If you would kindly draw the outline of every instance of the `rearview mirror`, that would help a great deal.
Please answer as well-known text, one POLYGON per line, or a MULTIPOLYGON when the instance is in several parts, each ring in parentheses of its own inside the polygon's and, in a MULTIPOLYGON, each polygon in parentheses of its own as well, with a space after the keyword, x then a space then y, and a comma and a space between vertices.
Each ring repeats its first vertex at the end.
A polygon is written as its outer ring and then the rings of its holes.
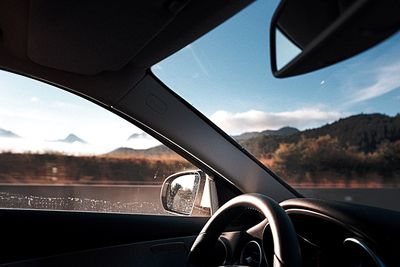
POLYGON ((305 73, 328 66, 362 52, 398 31, 400 27, 400 1, 396 0, 379 1, 369 0, 306 0, 302 1, 296 0, 282 0, 272 18, 270 32, 270 55, 272 72, 275 77, 288 77, 305 73))
POLYGON ((200 171, 188 171, 175 174, 166 178, 163 184, 161 192, 161 201, 163 206, 166 211, 177 214, 186 215, 209 216, 211 212, 211 197, 208 178, 204 172, 200 171))

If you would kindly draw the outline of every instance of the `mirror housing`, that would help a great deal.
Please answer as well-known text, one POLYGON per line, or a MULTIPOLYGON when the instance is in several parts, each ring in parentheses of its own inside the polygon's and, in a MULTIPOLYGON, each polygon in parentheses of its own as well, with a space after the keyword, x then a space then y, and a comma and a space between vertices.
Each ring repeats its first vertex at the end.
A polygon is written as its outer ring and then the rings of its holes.
MULTIPOLYGON (((272 17, 270 32, 270 55, 272 72, 274 76, 280 78, 293 76, 313 71, 333 64, 346 59, 369 48, 390 36, 400 29, 400 1, 396 0, 381 1, 377 0, 306 0, 302 1, 294 0, 282 0, 272 17), (278 54, 277 37, 280 33, 298 49, 299 53, 293 55, 293 57, 279 67, 278 63, 283 54, 278 54)), ((285 47, 280 50, 285 51, 285 47)))
POLYGON ((210 216, 212 211, 213 201, 215 202, 210 191, 210 187, 213 182, 203 171, 200 170, 196 171, 187 171, 174 174, 166 178, 161 189, 161 202, 163 207, 167 212, 181 215, 204 216, 210 216))

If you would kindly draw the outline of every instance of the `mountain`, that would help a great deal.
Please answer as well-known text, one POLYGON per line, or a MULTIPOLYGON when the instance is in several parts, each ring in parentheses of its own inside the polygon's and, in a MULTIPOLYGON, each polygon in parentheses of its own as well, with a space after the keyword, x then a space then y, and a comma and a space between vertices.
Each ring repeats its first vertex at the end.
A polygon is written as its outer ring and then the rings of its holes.
POLYGON ((247 132, 240 135, 234 136, 231 137, 237 141, 240 141, 258 137, 263 136, 286 136, 300 132, 298 129, 291 127, 287 127, 284 127, 277 130, 267 130, 260 132, 247 132))
POLYGON ((131 136, 129 136, 127 140, 130 141, 128 140, 137 139, 141 139, 146 138, 149 136, 145 133, 136 133, 132 134, 131 136))
POLYGON ((319 128, 310 129, 286 136, 257 136, 253 138, 243 140, 239 140, 239 143, 257 157, 263 154, 269 154, 273 152, 278 148, 280 143, 296 143, 302 138, 317 138, 321 136, 329 135, 334 138, 337 138, 341 146, 344 148, 352 146, 365 153, 375 151, 380 144, 385 141, 390 142, 394 142, 400 139, 400 114, 393 117, 381 114, 360 114, 344 118, 330 124, 325 125, 319 128))
POLYGON ((127 147, 120 147, 118 148, 105 154, 107 156, 124 157, 133 156, 144 156, 145 154, 145 150, 140 150, 134 149, 127 147))
POLYGON ((73 143, 77 142, 80 143, 84 144, 88 143, 74 134, 70 133, 72 134, 69 134, 66 138, 62 139, 56 140, 56 142, 73 143))
POLYGON ((11 131, 10 131, 0 128, 0 137, 16 138, 17 138, 21 137, 19 136, 11 131))
POLYGON ((163 145, 158 146, 147 149, 134 149, 126 147, 121 147, 114 150, 106 154, 107 156, 118 157, 129 157, 133 156, 138 157, 159 156, 166 156, 175 155, 175 152, 163 145))

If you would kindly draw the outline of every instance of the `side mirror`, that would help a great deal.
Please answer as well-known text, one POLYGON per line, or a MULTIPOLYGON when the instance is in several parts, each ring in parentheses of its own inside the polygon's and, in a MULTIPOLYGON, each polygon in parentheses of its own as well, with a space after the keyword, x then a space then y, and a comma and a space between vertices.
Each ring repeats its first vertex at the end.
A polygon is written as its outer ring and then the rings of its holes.
POLYGON ((161 203, 166 211, 176 214, 184 215, 207 216, 211 214, 212 203, 210 191, 210 182, 208 177, 203 171, 189 171, 185 172, 181 172, 170 176, 164 181, 161 191, 161 203))
POLYGON ((282 0, 272 17, 270 32, 270 56, 273 75, 280 78, 293 76, 313 71, 336 63, 364 51, 395 33, 400 29, 400 1, 396 0, 377 1, 371 0, 354 0, 350 1, 338 0, 282 0))

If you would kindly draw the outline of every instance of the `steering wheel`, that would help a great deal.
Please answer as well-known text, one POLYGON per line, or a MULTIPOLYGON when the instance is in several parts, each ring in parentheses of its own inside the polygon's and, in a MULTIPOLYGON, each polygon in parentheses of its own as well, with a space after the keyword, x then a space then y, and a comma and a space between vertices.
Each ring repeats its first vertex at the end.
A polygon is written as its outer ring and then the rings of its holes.
POLYGON ((246 209, 254 209, 261 213, 268 221, 272 233, 274 249, 273 267, 301 267, 301 255, 296 233, 290 219, 286 213, 277 202, 266 196, 259 194, 251 193, 253 194, 243 194, 232 199, 219 208, 215 214, 211 217, 195 240, 190 251, 189 258, 189 264, 192 266, 209 266, 208 259, 208 253, 214 246, 225 228, 232 220, 246 209))

